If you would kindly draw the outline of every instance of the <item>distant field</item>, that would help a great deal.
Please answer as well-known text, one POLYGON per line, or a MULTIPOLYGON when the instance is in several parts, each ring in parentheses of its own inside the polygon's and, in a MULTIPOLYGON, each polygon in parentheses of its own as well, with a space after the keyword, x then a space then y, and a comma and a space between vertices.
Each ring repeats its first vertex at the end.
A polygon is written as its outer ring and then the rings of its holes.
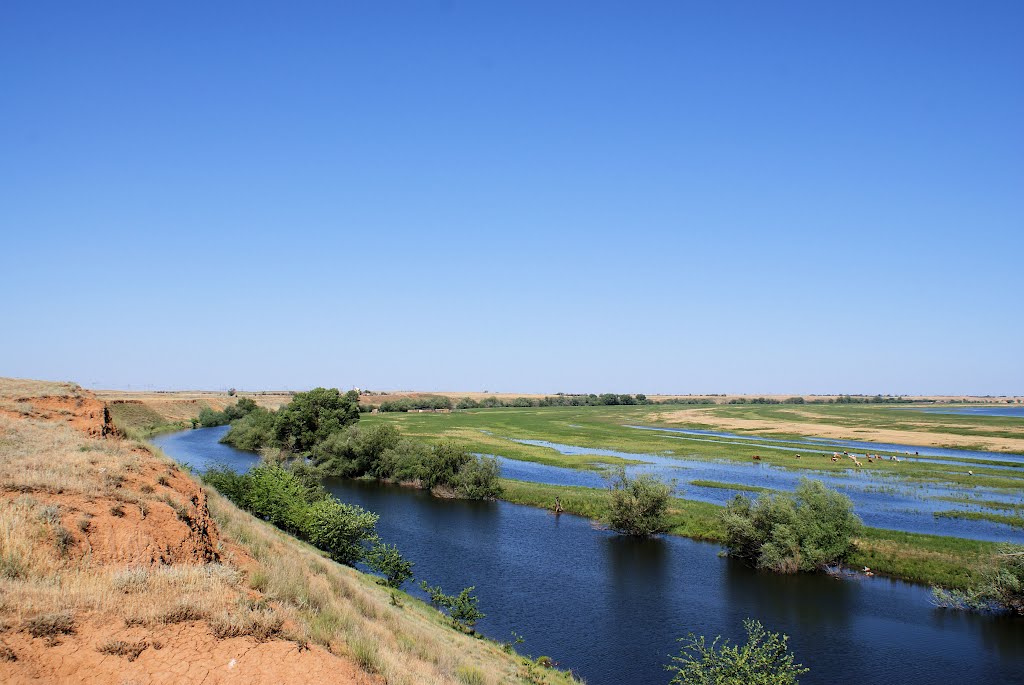
MULTIPOLYGON (((469 398, 479 402, 487 398, 495 398, 505 401, 523 397, 533 399, 553 396, 558 393, 519 393, 468 391, 435 391, 385 390, 362 395, 360 400, 363 404, 378 405, 384 402, 405 398, 415 398, 427 396, 444 396, 454 399, 469 398)), ((662 402, 668 400, 681 400, 704 401, 717 404, 726 404, 734 400, 749 400, 760 398, 781 401, 798 396, 808 402, 834 400, 843 395, 813 395, 791 394, 701 394, 671 395, 646 394, 648 399, 655 402, 662 402)), ((1024 396, 1000 398, 955 395, 935 396, 903 396, 908 400, 927 402, 982 402, 1003 403, 1008 399, 1024 401, 1024 396)))
POLYGON ((651 413, 651 421, 658 424, 677 425, 763 434, 776 434, 833 438, 903 444, 1024 453, 1024 422, 1020 418, 996 416, 933 414, 887 405, 737 405, 659 409, 651 413))

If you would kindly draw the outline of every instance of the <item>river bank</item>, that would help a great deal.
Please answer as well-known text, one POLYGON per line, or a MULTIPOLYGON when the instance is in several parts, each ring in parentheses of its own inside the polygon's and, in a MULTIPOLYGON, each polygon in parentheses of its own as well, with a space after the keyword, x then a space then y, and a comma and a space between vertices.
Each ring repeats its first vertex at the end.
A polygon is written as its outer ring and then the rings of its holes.
MULTIPOLYGON (((370 482, 330 479, 324 484, 336 497, 382 514, 378 529, 386 542, 397 544, 414 563, 416 576, 451 589, 475 584, 486 617, 478 628, 493 639, 507 638, 513 631, 526 637, 524 652, 549 655, 564 667, 573 667, 592 685, 665 681, 664 664, 686 632, 737 638, 744 618, 753 617, 790 635, 792 648, 813 671, 800 681, 810 685, 829 682, 890 683, 894 677, 906 683, 1011 681, 1024 665, 1024 643, 1018 618, 969 615, 937 609, 930 604, 928 588, 885 578, 856 576, 837 579, 823 574, 788 576, 759 572, 719 555, 720 546, 671 535, 649 540, 634 540, 613 534, 574 514, 555 516, 544 510, 554 499, 523 506, 512 503, 438 499, 425 492, 370 482)), ((217 443, 218 428, 160 438, 167 454, 196 466, 229 456, 251 465, 259 458, 217 443)), ((601 498, 585 489, 509 483, 506 498, 541 499, 558 492, 564 505, 598 516, 601 498)), ((676 525, 699 524, 714 508, 707 505, 674 512, 676 525)))

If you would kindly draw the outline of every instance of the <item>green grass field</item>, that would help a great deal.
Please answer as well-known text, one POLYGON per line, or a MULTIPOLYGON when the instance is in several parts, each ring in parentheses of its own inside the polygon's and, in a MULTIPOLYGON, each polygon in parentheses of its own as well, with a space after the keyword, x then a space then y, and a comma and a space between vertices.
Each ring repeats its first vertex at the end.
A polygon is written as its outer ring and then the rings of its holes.
MULTIPOLYGON (((562 455, 550 448, 515 443, 510 439, 531 439, 636 454, 635 460, 642 461, 645 454, 691 459, 729 460, 749 463, 755 454, 765 463, 809 472, 844 472, 852 466, 849 460, 831 461, 832 449, 807 446, 807 451, 789 452, 722 440, 716 442, 680 439, 669 434, 633 429, 627 425, 654 425, 651 415, 663 409, 647 406, 508 408, 442 413, 393 413, 364 415, 365 422, 392 421, 405 433, 433 441, 449 439, 464 445, 471 451, 572 468, 598 468, 624 462, 622 458, 592 455, 562 455)), ((916 482, 940 484, 968 489, 976 485, 1009 489, 1024 487, 1024 463, 1013 471, 991 468, 998 460, 969 467, 948 463, 897 462, 886 459, 873 462, 862 461, 862 469, 916 482)), ((887 407, 863 407, 857 405, 816 407, 836 413, 853 411, 862 422, 873 416, 880 422, 888 421, 888 413, 912 413, 887 407)), ((1002 417, 971 417, 952 417, 960 421, 985 423, 985 419, 1002 417)), ((757 407, 757 411, 771 411, 775 406, 757 407)), ((701 427, 697 425, 672 424, 672 427, 701 427)), ((714 410, 729 410, 733 407, 719 407, 714 410)), ((896 453, 880 451, 883 456, 896 453)))
MULTIPOLYGON (((476 452, 577 469, 598 469, 629 461, 643 461, 645 454, 688 459, 724 460, 749 463, 756 453, 766 463, 808 474, 847 471, 853 463, 846 459, 833 464, 829 448, 809 449, 798 454, 730 441, 707 442, 676 439, 668 434, 633 429, 627 425, 655 425, 664 407, 638 406, 509 408, 444 413, 374 414, 363 416, 365 422, 392 422, 404 432, 430 441, 453 440, 476 452), (515 443, 513 439, 538 440, 637 455, 631 459, 593 455, 563 455, 552 448, 515 443)), ((973 582, 991 565, 996 544, 957 538, 866 528, 849 563, 912 581, 962 588, 973 582)), ((1017 438, 1024 432, 1019 419, 981 416, 938 416, 880 406, 851 406, 799 406, 832 427, 841 424, 868 429, 892 427, 907 431, 910 423, 921 421, 931 434, 961 423, 973 425, 979 434, 998 426, 1000 435, 1017 438)), ((979 484, 1018 493, 1024 486, 1024 469, 1000 470, 981 463, 971 467, 947 463, 896 462, 886 459, 869 463, 862 459, 863 469, 894 477, 906 483, 938 484, 962 491, 966 501, 979 484)), ((505 480, 505 499, 522 504, 553 509, 556 495, 567 512, 597 519, 605 517, 608 493, 600 489, 560 486, 505 480)), ((696 539, 721 542, 725 533, 718 517, 720 506, 676 497, 670 509, 671 533, 696 539)), ((771 422, 773 416, 790 420, 789 406, 715 406, 711 411, 771 422)), ((760 488, 696 479, 691 485, 746 490, 756 495, 760 488)), ((967 517, 996 521, 1016 517, 985 514, 967 517)), ((672 423, 671 427, 709 427, 698 423, 672 423)), ((771 432, 772 438, 783 438, 786 434, 771 432)), ((971 435, 969 428, 958 435, 971 435)))

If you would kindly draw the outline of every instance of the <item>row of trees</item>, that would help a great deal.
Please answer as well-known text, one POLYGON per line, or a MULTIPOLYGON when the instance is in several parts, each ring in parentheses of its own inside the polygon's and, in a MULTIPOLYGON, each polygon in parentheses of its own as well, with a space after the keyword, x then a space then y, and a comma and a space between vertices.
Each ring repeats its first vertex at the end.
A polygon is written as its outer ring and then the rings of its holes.
POLYGON ((403 559, 395 547, 382 544, 376 532, 377 514, 337 500, 324 489, 316 472, 299 464, 290 465, 263 464, 241 474, 224 467, 208 469, 203 476, 203 481, 215 488, 239 507, 326 552, 336 562, 351 566, 363 561, 383 574, 387 585, 398 588, 412 576, 412 563, 403 559))
POLYGON ((396 427, 386 424, 363 427, 359 422, 358 394, 353 391, 342 394, 336 389, 319 388, 303 393, 297 393, 289 403, 275 412, 253 406, 236 419, 222 441, 240 449, 271 454, 280 462, 308 462, 314 467, 316 477, 371 478, 415 485, 430 490, 472 499, 486 499, 500 496, 499 469, 495 458, 472 455, 454 443, 446 442, 435 445, 402 436, 396 427))
POLYGON ((222 411, 217 411, 207 407, 202 408, 197 419, 197 423, 203 427, 213 427, 226 425, 236 420, 244 417, 258 408, 255 402, 249 398, 240 398, 234 405, 230 405, 222 411))
POLYGON ((440 491, 471 499, 491 499, 501 495, 498 464, 496 458, 472 455, 455 443, 447 442, 431 445, 421 441, 401 436, 397 428, 389 424, 377 424, 367 427, 353 425, 334 433, 311 450, 312 463, 326 476, 351 478, 368 476, 381 480, 412 484, 433 491, 440 491))

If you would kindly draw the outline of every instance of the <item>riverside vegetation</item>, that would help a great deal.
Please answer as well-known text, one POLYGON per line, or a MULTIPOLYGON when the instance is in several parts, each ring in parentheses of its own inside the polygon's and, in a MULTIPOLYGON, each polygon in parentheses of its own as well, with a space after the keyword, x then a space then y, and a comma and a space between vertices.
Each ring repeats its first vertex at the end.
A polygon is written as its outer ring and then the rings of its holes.
MULTIPOLYGON (((964 435, 979 441, 990 435, 1013 440, 1024 440, 1020 419, 992 416, 953 416, 929 414, 872 404, 848 403, 791 405, 767 404, 724 405, 682 410, 696 413, 675 419, 665 411, 679 411, 650 406, 613 406, 514 408, 462 411, 451 413, 401 413, 365 415, 364 422, 397 425, 405 435, 429 441, 458 440, 469 451, 569 468, 600 470, 643 461, 645 454, 750 464, 752 456, 759 453, 765 463, 813 476, 847 472, 849 464, 831 462, 827 457, 809 458, 813 446, 799 458, 791 451, 767 451, 746 441, 680 440, 670 433, 634 430, 630 425, 666 425, 668 418, 685 428, 714 429, 713 419, 755 421, 767 432, 774 423, 799 417, 807 424, 818 422, 828 430, 846 429, 852 439, 872 429, 897 431, 901 440, 914 445, 917 426, 925 437, 964 435), (563 454, 541 444, 518 443, 517 438, 578 446, 580 454, 563 454), (606 450, 636 454, 635 460, 600 453, 606 450)), ((856 531, 846 563, 899 578, 961 590, 977 585, 997 567, 999 543, 922 533, 906 532, 863 526, 856 531)), ((918 483, 956 489, 968 496, 979 484, 1016 493, 1024 484, 1024 468, 996 470, 980 465, 969 475, 967 467, 937 458, 932 463, 880 460, 864 464, 863 470, 910 484, 918 483)), ((563 511, 608 521, 610 501, 607 489, 546 484, 502 479, 503 500, 552 509, 557 496, 563 511)), ((669 533, 725 544, 728 536, 720 515, 723 507, 683 497, 671 497, 666 514, 669 533)), ((770 437, 785 438, 797 436, 775 433, 770 437)))
MULTIPOLYGON (((195 682, 234 659, 239 682, 263 683, 292 681, 353 683, 379 679, 394 684, 467 685, 567 684, 575 680, 561 670, 536 667, 535 661, 507 652, 500 644, 452 630, 450 620, 417 599, 332 560, 322 552, 241 509, 215 491, 203 489, 188 472, 146 444, 113 437, 94 437, 66 422, 70 414, 55 414, 31 392, 53 398, 64 386, 18 382, 11 391, 0 378, 0 398, 14 397, 20 407, 17 416, 0 411, 0 642, 0 682, 149 681, 155 673, 189 673, 181 679, 195 682)), ((89 393, 68 391, 66 405, 71 413, 88 409, 89 393)))
MULTIPOLYGON (((403 437, 395 425, 379 424, 365 428, 359 425, 358 394, 353 391, 343 394, 336 389, 317 388, 294 396, 291 402, 275 412, 249 403, 243 407, 244 397, 232 408, 231 429, 223 438, 224 442, 240 449, 263 452, 266 458, 282 463, 312 464, 311 478, 370 478, 422 487, 436 494, 486 500, 501 495, 496 459, 473 455, 453 442, 447 441, 432 445, 423 441, 403 437)), ((225 417, 211 415, 207 418, 215 425, 225 417)))

